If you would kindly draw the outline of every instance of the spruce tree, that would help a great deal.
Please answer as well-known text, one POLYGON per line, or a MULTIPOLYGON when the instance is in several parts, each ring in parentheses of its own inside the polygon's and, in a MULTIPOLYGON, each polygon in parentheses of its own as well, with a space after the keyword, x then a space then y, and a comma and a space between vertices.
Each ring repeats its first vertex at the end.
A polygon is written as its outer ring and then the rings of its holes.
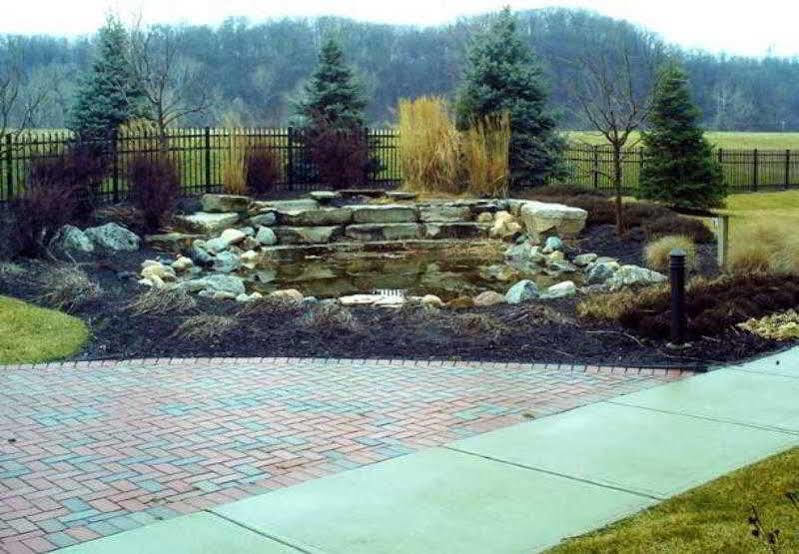
POLYGON ((327 125, 342 130, 361 129, 364 125, 363 109, 367 106, 360 86, 356 81, 352 70, 346 65, 341 47, 334 38, 328 38, 324 43, 320 53, 318 66, 311 78, 304 88, 304 98, 297 104, 297 114, 301 116, 305 126, 313 126, 316 121, 325 121, 327 125))
POLYGON ((654 94, 652 109, 649 118, 649 130, 642 135, 644 147, 644 163, 640 178, 639 197, 659 201, 682 208, 708 208, 722 206, 727 190, 720 165, 715 159, 711 145, 705 138, 703 130, 699 126, 700 113, 690 96, 686 74, 677 64, 671 63, 662 69, 654 94))
POLYGON ((512 182, 516 184, 537 184, 545 182, 546 178, 562 172, 561 157, 564 141, 556 132, 556 120, 547 109, 547 96, 541 70, 532 54, 522 41, 517 31, 517 22, 509 7, 505 8, 473 42, 468 53, 468 62, 463 82, 459 89, 456 105, 458 127, 466 129, 480 119, 508 112, 511 120, 510 168, 512 182))
POLYGON ((92 140, 108 138, 113 130, 134 118, 144 115, 142 92, 133 79, 127 56, 128 40, 126 31, 120 22, 114 17, 109 17, 104 26, 99 30, 97 55, 89 74, 83 78, 70 114, 69 127, 83 140, 92 140))

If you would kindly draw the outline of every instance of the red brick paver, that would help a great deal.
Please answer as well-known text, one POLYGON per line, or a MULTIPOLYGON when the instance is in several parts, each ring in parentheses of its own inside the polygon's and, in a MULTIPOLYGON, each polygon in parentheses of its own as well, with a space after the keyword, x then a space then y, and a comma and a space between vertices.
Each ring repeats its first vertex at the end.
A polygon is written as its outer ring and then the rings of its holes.
POLYGON ((662 383, 689 374, 681 371, 622 369, 616 367, 390 361, 285 359, 151 360, 0 368, 0 552, 43 552, 137 527, 153 521, 203 509, 251 495, 434 446, 456 439, 662 383))

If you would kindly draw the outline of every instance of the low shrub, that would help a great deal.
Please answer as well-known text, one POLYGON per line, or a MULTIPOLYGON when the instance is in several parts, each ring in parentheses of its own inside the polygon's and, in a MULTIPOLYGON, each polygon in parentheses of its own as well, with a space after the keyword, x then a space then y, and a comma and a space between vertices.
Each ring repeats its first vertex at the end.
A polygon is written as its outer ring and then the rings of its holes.
POLYGON ((132 159, 127 171, 131 197, 134 204, 143 217, 147 231, 156 231, 169 220, 172 214, 181 189, 180 175, 176 163, 165 154, 158 153, 153 155, 139 154, 132 159))
POLYGON ((454 314, 447 318, 446 323, 453 333, 473 337, 491 337, 496 338, 510 333, 510 328, 502 322, 488 314, 476 313, 466 313, 464 314, 454 314))
POLYGON ((266 296, 265 297, 242 304, 237 313, 239 316, 251 318, 258 318, 277 315, 289 318, 297 317, 303 313, 302 303, 286 298, 266 296))
POLYGON ((211 342, 218 341, 237 326, 237 322, 236 318, 228 316, 203 314, 185 318, 175 331, 171 338, 175 338, 190 341, 201 342, 211 342))
POLYGON ((305 139, 311 161, 316 169, 320 181, 325 184, 335 189, 363 186, 367 180, 367 174, 373 162, 370 157, 366 134, 359 129, 341 129, 337 128, 322 118, 315 122, 306 132, 305 139))
POLYGON ((307 328, 323 335, 336 336, 341 336, 341 334, 359 334, 364 332, 363 325, 355 318, 350 310, 336 303, 326 303, 312 309, 302 320, 303 325, 307 328))
POLYGON ((739 324, 738 327, 766 339, 782 341, 799 339, 799 313, 793 309, 782 313, 774 314, 757 319, 753 318, 739 324))
POLYGON ((273 147, 262 148, 249 147, 246 159, 246 188, 252 194, 264 194, 272 190, 277 183, 281 180, 283 174, 282 161, 279 152, 273 147))
MULTIPOLYGON (((799 275, 753 273, 721 277, 713 280, 693 279, 686 290, 687 332, 692 336, 713 336, 733 328, 739 323, 796 307, 799 303, 799 275)), ((668 336, 670 327, 670 294, 665 286, 659 294, 643 295, 632 305, 621 311, 618 320, 622 325, 643 335, 662 338, 668 336)))
POLYGON ((618 321, 625 312, 634 308, 641 302, 645 302, 651 298, 657 298, 668 289, 662 284, 636 290, 628 289, 613 293, 591 295, 577 305, 576 309, 578 316, 582 318, 603 321, 618 321))
POLYGON ((670 252, 675 249, 680 249, 684 251, 686 255, 685 259, 686 267, 690 270, 696 269, 697 263, 697 253, 696 246, 693 240, 689 237, 681 235, 668 235, 655 240, 647 244, 644 252, 644 256, 647 267, 654 270, 662 272, 668 270, 670 263, 670 252))
POLYGON ((126 307, 132 314, 137 316, 148 315, 182 314, 192 310, 197 306, 196 299, 184 291, 176 289, 171 290, 151 289, 139 295, 130 303, 126 307))
POLYGON ((55 265, 45 267, 37 276, 38 283, 41 289, 47 291, 38 299, 46 306, 69 313, 73 313, 90 303, 96 300, 102 295, 102 291, 98 284, 91 280, 85 272, 76 265, 55 265))
POLYGON ((675 214, 671 214, 648 221, 644 220, 641 225, 649 240, 654 240, 661 237, 673 235, 679 235, 687 237, 699 244, 711 243, 715 241, 715 235, 702 221, 695 219, 684 217, 675 214))

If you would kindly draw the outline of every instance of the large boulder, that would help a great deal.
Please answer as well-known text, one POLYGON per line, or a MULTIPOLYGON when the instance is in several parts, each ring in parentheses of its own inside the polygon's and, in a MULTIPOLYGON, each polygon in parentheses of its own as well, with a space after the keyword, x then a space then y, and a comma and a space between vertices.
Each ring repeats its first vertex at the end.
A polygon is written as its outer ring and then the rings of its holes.
POLYGON ((424 225, 424 232, 425 238, 432 239, 461 239, 486 237, 488 232, 488 226, 470 222, 442 222, 440 223, 428 223, 424 225))
POLYGON ((141 241, 139 236, 125 228, 113 222, 97 227, 87 228, 84 234, 94 243, 95 247, 99 247, 114 252, 129 252, 139 250, 141 241))
POLYGON ((204 194, 201 199, 201 203, 203 211, 209 213, 246 213, 250 205, 251 199, 246 196, 218 194, 204 194))
POLYGON ((472 215, 470 207, 465 205, 458 205, 442 203, 443 204, 433 204, 420 206, 419 211, 420 218, 422 222, 464 222, 472 220, 472 215))
POLYGON ((66 225, 61 227, 53 238, 50 244, 50 248, 57 252, 90 254, 94 252, 94 245, 90 237, 77 227, 70 225, 66 225))
POLYGON ((353 219, 354 223, 411 223, 417 222, 418 216, 416 208, 411 206, 390 204, 388 205, 355 205, 350 207, 353 213, 353 219))
POLYGON ((537 285, 533 281, 527 280, 522 280, 517 283, 506 292, 505 299, 508 304, 518 304, 538 298, 539 292, 537 285))
POLYGON ((198 212, 191 215, 179 215, 174 218, 177 224, 182 228, 190 232, 208 234, 221 231, 234 225, 239 221, 240 217, 238 213, 214 213, 198 212))
POLYGON ((343 225, 349 223, 352 219, 352 211, 347 208, 343 208, 327 207, 329 208, 281 210, 276 212, 278 224, 288 226, 326 226, 343 225))
POLYGON ((562 298, 575 296, 577 293, 577 288, 574 282, 570 281, 565 281, 548 287, 540 296, 540 298, 545 300, 562 298))
POLYGON ((414 223, 395 223, 393 224, 356 224, 347 226, 345 230, 345 235, 349 238, 361 241, 407 240, 414 239, 418 239, 421 235, 421 225, 414 223))
POLYGON ((280 226, 273 229, 278 239, 281 244, 320 244, 332 242, 342 234, 343 229, 339 226, 296 227, 280 226))
POLYGON ((576 237, 584 227, 588 213, 583 209, 571 207, 561 204, 546 203, 535 201, 527 201, 520 206, 519 217, 528 233, 534 237, 538 237, 546 233, 554 233, 562 237, 576 237))
POLYGON ((611 291, 616 291, 628 286, 657 284, 667 281, 667 277, 657 272, 648 269, 633 265, 623 265, 606 282, 611 291))
POLYGON ((614 261, 606 261, 608 262, 594 263, 589 265, 587 269, 587 285, 600 285, 606 283, 620 267, 618 263, 614 261))

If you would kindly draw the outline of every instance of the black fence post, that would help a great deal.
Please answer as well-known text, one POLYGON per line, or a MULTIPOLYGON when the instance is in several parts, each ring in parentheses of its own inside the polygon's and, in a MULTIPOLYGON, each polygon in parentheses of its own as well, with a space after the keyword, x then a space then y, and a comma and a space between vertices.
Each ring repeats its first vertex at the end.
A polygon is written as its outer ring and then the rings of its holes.
POLYGON ((286 179, 288 188, 292 190, 294 181, 294 160, 293 151, 294 147, 293 140, 293 127, 287 127, 287 162, 286 179))
POLYGON ((5 155, 6 173, 5 171, 6 181, 6 195, 5 200, 8 201, 12 200, 13 192, 13 160, 12 156, 13 144, 13 139, 11 134, 7 134, 5 138, 6 148, 5 155))
POLYGON ((206 192, 210 193, 212 184, 211 181, 211 150, 210 127, 206 126, 204 129, 204 157, 205 179, 205 186, 206 192))
POLYGON ((790 164, 791 150, 786 148, 785 159, 785 184, 783 188, 788 189, 790 185, 790 164))
POLYGON ((759 174, 758 153, 758 149, 754 149, 753 154, 753 183, 752 190, 756 191, 758 190, 759 174))
POLYGON ((111 145, 112 167, 112 183, 113 201, 116 205, 120 200, 119 189, 119 174, 118 143, 119 133, 117 129, 114 129, 111 134, 111 145))
POLYGON ((670 339, 672 345, 682 345, 685 341, 685 329, 686 325, 685 312, 685 263, 686 253, 681 249, 673 249, 670 253, 670 275, 671 297, 671 318, 670 339))
POLYGON ((598 188, 599 176, 599 145, 595 145, 592 147, 593 151, 593 165, 592 174, 593 186, 596 190, 598 188))

